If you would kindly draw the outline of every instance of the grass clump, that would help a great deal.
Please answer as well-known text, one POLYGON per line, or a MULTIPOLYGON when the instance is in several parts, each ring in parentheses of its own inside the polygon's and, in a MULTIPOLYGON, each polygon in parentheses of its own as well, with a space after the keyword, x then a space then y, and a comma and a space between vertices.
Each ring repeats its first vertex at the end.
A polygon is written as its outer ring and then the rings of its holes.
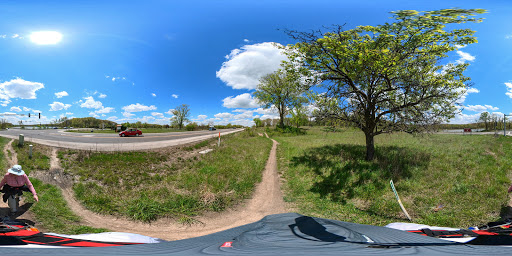
POLYGON ((291 126, 287 126, 281 127, 278 126, 274 127, 267 127, 265 128, 265 132, 271 137, 278 136, 285 137, 283 136, 289 137, 301 135, 305 135, 306 134, 306 130, 302 128, 299 128, 291 126))
POLYGON ((294 204, 302 214, 367 224, 381 225, 397 221, 404 221, 404 217, 389 186, 389 180, 393 179, 403 203, 415 222, 431 225, 441 226, 464 227, 477 225, 498 219, 508 211, 506 189, 510 182, 509 178, 512 161, 505 156, 512 154, 511 138, 484 136, 434 135, 414 136, 402 133, 376 136, 376 156, 374 161, 365 161, 365 138, 362 132, 352 129, 343 129, 335 133, 326 131, 321 128, 310 128, 305 136, 295 137, 273 135, 280 142, 278 157, 283 159, 279 167, 287 181, 285 185, 285 200, 294 204), (444 207, 438 211, 433 210, 441 203, 444 207))
MULTIPOLYGON (((5 157, 2 150, 2 152, 0 155, 0 166, 5 168, 0 172, 2 176, 2 178, 4 174, 7 173, 7 169, 11 166, 7 167, 8 163, 7 159, 5 157)), ((3 149, 10 140, 10 139, 2 137, 0 137, 0 148, 2 148, 3 149)), ((12 155, 12 151, 8 151, 9 158, 12 155)))
MULTIPOLYGON (((65 170, 81 177, 81 182, 74 186, 75 195, 88 209, 102 213, 126 216, 136 220, 151 221, 164 216, 173 217, 186 223, 191 223, 191 218, 205 211, 220 211, 239 202, 251 194, 256 183, 260 181, 272 143, 269 139, 258 137, 245 137, 235 134, 224 136, 220 147, 206 155, 202 155, 184 150, 160 150, 141 152, 120 152, 108 153, 68 150, 59 153, 65 170)), ((193 148, 201 148, 213 142, 210 140, 193 145, 193 148)))
POLYGON ((37 179, 30 178, 31 181, 38 194, 39 202, 36 203, 28 192, 25 193, 25 200, 30 206, 30 210, 33 211, 37 218, 37 222, 41 224, 45 230, 52 232, 66 234, 100 233, 110 231, 106 229, 100 229, 82 225, 80 225, 80 217, 76 215, 67 207, 67 203, 62 196, 60 189, 52 185, 44 183, 37 179))
POLYGON ((50 158, 51 148, 47 146, 33 143, 29 143, 25 141, 23 146, 19 146, 19 141, 15 139, 12 143, 13 148, 17 154, 18 164, 22 166, 24 171, 28 174, 32 170, 48 170, 50 167, 50 158), (33 145, 32 158, 29 158, 29 144, 33 145))
POLYGON ((188 151, 198 150, 198 149, 209 146, 210 145, 215 141, 211 139, 209 140, 205 140, 198 143, 192 146, 187 147, 183 148, 188 151))

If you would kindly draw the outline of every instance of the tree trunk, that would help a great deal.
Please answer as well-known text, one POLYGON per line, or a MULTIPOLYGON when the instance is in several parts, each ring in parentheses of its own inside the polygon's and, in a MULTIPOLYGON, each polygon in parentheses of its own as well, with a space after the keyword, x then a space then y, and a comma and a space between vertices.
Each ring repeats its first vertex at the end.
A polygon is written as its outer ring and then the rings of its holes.
POLYGON ((284 128, 284 113, 281 113, 280 111, 280 122, 279 126, 282 128, 284 128))
POLYGON ((374 137, 373 133, 369 132, 371 133, 365 133, 366 139, 366 160, 369 161, 373 160, 375 151, 374 141, 374 137))

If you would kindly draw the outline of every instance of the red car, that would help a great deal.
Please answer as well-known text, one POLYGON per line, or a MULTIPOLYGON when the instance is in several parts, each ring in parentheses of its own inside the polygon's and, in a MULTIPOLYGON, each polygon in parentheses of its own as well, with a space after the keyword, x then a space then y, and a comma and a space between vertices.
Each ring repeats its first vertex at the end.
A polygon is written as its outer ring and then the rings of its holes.
POLYGON ((126 129, 126 130, 119 133, 119 136, 123 137, 128 136, 138 136, 142 135, 142 132, 140 130, 132 128, 128 129, 126 129))

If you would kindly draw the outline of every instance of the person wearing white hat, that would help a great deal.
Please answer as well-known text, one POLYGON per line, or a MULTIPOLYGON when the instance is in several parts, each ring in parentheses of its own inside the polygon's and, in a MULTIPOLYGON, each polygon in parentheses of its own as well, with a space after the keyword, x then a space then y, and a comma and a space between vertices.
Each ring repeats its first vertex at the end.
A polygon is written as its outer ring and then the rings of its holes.
POLYGON ((37 194, 32 184, 20 165, 15 165, 7 171, 4 177, 0 182, 0 192, 4 192, 3 199, 4 202, 8 201, 9 209, 10 207, 11 214, 15 214, 17 211, 17 201, 16 196, 20 196, 22 193, 22 191, 27 191, 32 193, 35 201, 39 202, 37 194))

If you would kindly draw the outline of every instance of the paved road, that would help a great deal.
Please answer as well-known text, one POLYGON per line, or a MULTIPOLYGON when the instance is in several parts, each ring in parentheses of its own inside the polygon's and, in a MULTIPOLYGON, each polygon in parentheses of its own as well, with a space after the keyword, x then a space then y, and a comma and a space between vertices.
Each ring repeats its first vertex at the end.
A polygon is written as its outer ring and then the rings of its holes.
MULTIPOLYGON (((473 130, 473 132, 469 133, 464 133, 463 129, 457 129, 453 130, 442 130, 436 133, 441 134, 452 134, 475 135, 494 135, 494 134, 503 136, 504 135, 504 131, 502 130, 496 132, 492 131, 488 132, 482 132, 473 130)), ((506 132, 506 136, 512 136, 512 132, 508 130, 506 132)))
POLYGON ((121 151, 140 150, 165 147, 195 142, 219 136, 219 134, 224 135, 236 132, 243 131, 243 129, 222 129, 214 131, 173 132, 169 133, 146 133, 138 137, 120 137, 116 134, 88 133, 74 133, 56 129, 41 130, 15 129, 0 130, 0 136, 10 138, 18 139, 20 134, 24 135, 25 139, 28 143, 32 142, 46 145, 59 147, 99 151, 121 151))

